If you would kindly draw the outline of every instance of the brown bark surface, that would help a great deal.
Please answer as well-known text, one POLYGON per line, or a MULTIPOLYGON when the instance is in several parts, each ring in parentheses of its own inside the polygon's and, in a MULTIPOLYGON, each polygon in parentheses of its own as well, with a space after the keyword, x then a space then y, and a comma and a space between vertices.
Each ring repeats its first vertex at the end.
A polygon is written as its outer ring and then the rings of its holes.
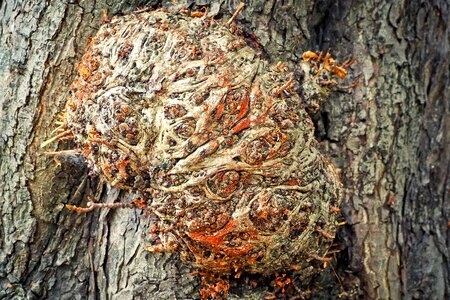
MULTIPOLYGON (((449 25, 449 3, 444 0, 422 1, 313 1, 246 1, 247 5, 237 21, 255 33, 270 58, 295 64, 306 50, 331 50, 340 59, 354 57, 357 61, 351 72, 360 83, 351 93, 337 92, 316 116, 317 136, 337 167, 341 168, 345 195, 343 211, 348 222, 340 234, 342 250, 336 265, 348 297, 362 296, 367 299, 449 299, 449 194, 450 176, 449 25)), ((99 201, 107 203, 130 201, 134 196, 108 187, 97 188, 98 179, 86 176, 89 171, 81 159, 69 155, 56 163, 40 149, 40 144, 50 136, 57 113, 63 109, 70 84, 76 72, 76 63, 81 58, 89 36, 95 34, 106 8, 111 15, 134 11, 139 6, 156 6, 158 1, 32 1, 11 0, 0 3, 0 299, 198 299, 199 280, 173 255, 148 253, 144 250, 147 220, 138 210, 103 210, 80 216, 65 209, 64 204, 85 204, 87 194, 96 194, 99 201)), ((312 298, 335 298, 343 287, 328 268, 319 282, 324 289, 312 298)), ((272 287, 268 285, 253 289, 242 279, 229 298, 262 299, 272 287)), ((179 1, 179 6, 210 3, 210 10, 226 18, 235 10, 238 1, 197 1, 179 1)), ((45 151, 66 149, 71 146, 70 141, 51 144, 45 151)), ((175 7, 173 1, 163 1, 165 7, 175 7)))

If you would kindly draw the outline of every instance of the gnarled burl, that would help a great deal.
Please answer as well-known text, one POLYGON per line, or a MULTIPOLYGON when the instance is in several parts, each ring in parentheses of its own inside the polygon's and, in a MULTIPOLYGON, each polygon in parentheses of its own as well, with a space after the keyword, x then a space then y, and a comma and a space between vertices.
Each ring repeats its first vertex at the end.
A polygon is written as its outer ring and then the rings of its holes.
POLYGON ((132 14, 116 18, 103 25, 91 42, 78 67, 79 74, 73 84, 71 96, 67 102, 65 122, 91 166, 114 187, 141 192, 145 208, 153 221, 149 251, 179 251, 183 260, 202 270, 223 274, 242 271, 269 274, 295 266, 306 274, 317 272, 316 263, 326 255, 336 228, 336 210, 340 202, 340 184, 333 166, 318 150, 312 122, 307 112, 327 97, 340 68, 329 55, 322 57, 310 52, 293 73, 282 63, 272 64, 262 58, 256 41, 246 37, 236 29, 207 18, 197 18, 159 11, 132 14))

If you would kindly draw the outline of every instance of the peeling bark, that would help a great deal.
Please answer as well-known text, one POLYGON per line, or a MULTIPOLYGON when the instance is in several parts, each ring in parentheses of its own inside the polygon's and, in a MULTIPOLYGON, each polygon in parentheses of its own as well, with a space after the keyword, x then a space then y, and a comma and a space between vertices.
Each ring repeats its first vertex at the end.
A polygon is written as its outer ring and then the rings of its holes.
MULTIPOLYGON (((294 65, 305 50, 332 50, 337 58, 355 57, 357 61, 352 73, 361 83, 350 93, 338 93, 323 107, 316 118, 317 138, 322 141, 334 164, 342 169, 342 181, 346 190, 344 210, 348 223, 341 233, 342 251, 337 265, 349 298, 362 294, 365 299, 445 299, 449 297, 449 173, 450 169, 449 36, 449 4, 444 0, 422 1, 313 1, 255 1, 247 1, 246 9, 236 18, 242 25, 254 32, 273 61, 283 60, 294 65)), ((144 251, 147 219, 135 210, 100 211, 84 215, 77 215, 65 209, 63 205, 85 203, 87 195, 96 193, 99 201, 108 203, 130 201, 133 195, 99 185, 98 178, 86 177, 87 169, 81 160, 69 156, 56 163, 49 157, 43 155, 39 145, 50 136, 56 114, 63 108, 69 86, 74 77, 76 63, 81 57, 89 35, 94 35, 101 21, 103 10, 108 9, 110 15, 129 12, 140 6, 154 6, 159 1, 117 1, 112 6, 100 1, 17 1, 0 2, 0 23, 0 121, 0 298, 13 299, 183 299, 198 298, 198 279, 173 255, 152 255, 144 251)), ((325 290, 312 297, 335 298, 341 287, 329 269, 320 281, 325 290)), ((254 289, 243 281, 230 298, 260 299, 271 286, 254 289)), ((234 11, 238 1, 201 1, 197 4, 211 3, 210 8, 226 18, 234 11)), ((68 149, 71 142, 53 143, 46 150, 68 149)), ((173 6, 170 0, 164 6, 173 6)), ((179 1, 188 4, 196 1, 179 1)))

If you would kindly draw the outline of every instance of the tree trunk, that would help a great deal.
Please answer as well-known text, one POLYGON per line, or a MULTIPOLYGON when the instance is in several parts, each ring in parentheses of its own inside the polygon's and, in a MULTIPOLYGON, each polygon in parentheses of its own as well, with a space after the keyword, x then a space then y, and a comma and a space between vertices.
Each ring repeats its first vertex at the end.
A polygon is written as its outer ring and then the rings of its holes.
MULTIPOLYGON (((323 289, 313 294, 313 298, 333 298, 344 291, 348 298, 381 299, 449 299, 449 238, 450 104, 448 92, 449 80, 449 3, 444 0, 421 1, 347 0, 249 1, 237 21, 255 33, 270 58, 295 64, 306 50, 331 50, 340 59, 354 57, 357 61, 350 74, 360 82, 350 93, 336 92, 316 117, 317 136, 336 166, 342 170, 341 178, 345 191, 343 211, 348 223, 339 233, 342 250, 335 265, 339 278, 335 278, 329 266, 318 280, 323 289)), ((105 8, 111 15, 132 12, 139 6, 158 6, 158 1, 79 1, 38 1, 9 0, 0 2, 1 37, 0 44, 0 200, 0 299, 198 299, 199 281, 190 268, 179 261, 177 255, 151 254, 144 250, 147 219, 137 210, 103 210, 82 215, 66 210, 64 204, 85 204, 87 194, 96 194, 98 201, 107 203, 132 201, 134 195, 98 184, 99 179, 87 176, 88 171, 82 159, 68 156, 56 163, 40 149, 40 144, 49 137, 57 115, 63 108, 70 84, 90 35, 94 35, 100 24, 105 8)), ((227 19, 239 3, 229 0, 187 1, 163 1, 164 7, 210 4, 210 10, 227 19)), ((253 289, 245 280, 237 280, 229 298, 262 299, 272 288, 270 284, 253 289)), ((46 150, 68 149, 70 142, 52 143, 46 150)))

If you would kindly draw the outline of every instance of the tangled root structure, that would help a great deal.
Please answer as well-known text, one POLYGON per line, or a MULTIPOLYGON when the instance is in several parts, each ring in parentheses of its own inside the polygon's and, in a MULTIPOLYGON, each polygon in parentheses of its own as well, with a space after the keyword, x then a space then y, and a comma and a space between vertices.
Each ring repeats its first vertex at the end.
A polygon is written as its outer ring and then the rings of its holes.
POLYGON ((66 108, 66 123, 92 168, 117 188, 139 191, 145 201, 141 202, 155 221, 151 233, 149 251, 179 251, 185 261, 202 270, 223 274, 245 271, 253 273, 271 274, 295 265, 306 273, 315 273, 314 261, 324 256, 331 243, 335 230, 336 216, 334 212, 340 201, 340 184, 334 168, 318 150, 312 122, 307 112, 312 103, 319 103, 328 96, 335 74, 317 54, 313 61, 301 61, 296 72, 292 72, 283 64, 271 64, 262 58, 254 42, 224 24, 205 18, 196 18, 157 10, 118 17, 103 25, 91 42, 78 67, 78 75, 72 86, 72 92, 66 108))

